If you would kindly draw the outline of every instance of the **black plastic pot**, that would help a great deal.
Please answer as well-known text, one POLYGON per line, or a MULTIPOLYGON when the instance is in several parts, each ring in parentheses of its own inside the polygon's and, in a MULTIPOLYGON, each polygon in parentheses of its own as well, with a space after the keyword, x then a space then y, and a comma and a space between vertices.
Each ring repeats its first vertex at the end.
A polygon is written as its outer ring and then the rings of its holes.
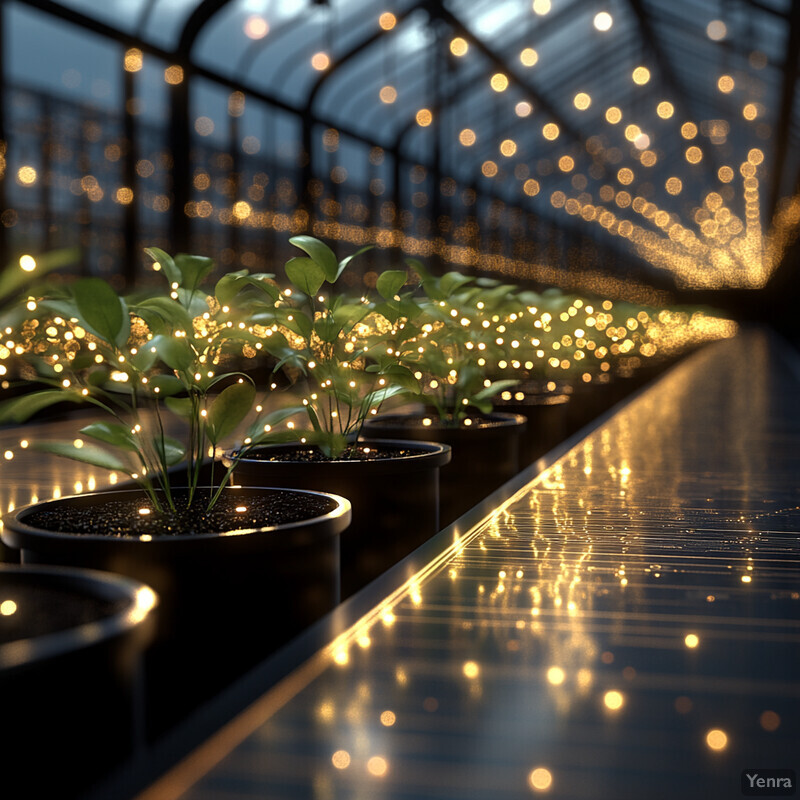
POLYGON ((480 418, 480 424, 453 428, 442 425, 436 416, 422 414, 398 415, 381 415, 368 421, 365 426, 366 435, 409 440, 431 440, 450 446, 452 450, 451 462, 442 468, 440 480, 440 523, 442 527, 448 525, 520 471, 519 445, 520 435, 525 429, 525 418, 519 415, 495 412, 480 418), (422 424, 425 419, 430 421, 429 425, 422 424))
POLYGON ((576 432, 608 410, 616 402, 609 377, 608 381, 587 383, 577 382, 573 385, 569 403, 567 407, 567 428, 570 435, 576 432))
POLYGON ((571 397, 565 393, 539 393, 515 392, 512 399, 507 401, 499 400, 495 401, 495 409, 502 412, 522 415, 526 420, 526 426, 520 438, 520 466, 524 467, 541 457, 566 439, 568 434, 568 405, 571 397))
POLYGON ((3 794, 9 797, 51 798, 78 798, 143 745, 141 653, 155 635, 155 621, 151 612, 156 602, 155 594, 144 584, 125 577, 81 569, 0 565, 0 716, 3 728, 2 756, 3 794))
POLYGON ((247 486, 269 485, 308 488, 339 494, 348 498, 352 506, 352 523, 341 537, 341 583, 343 600, 373 580, 440 530, 439 509, 439 471, 450 459, 450 447, 428 442, 389 441, 375 439, 364 443, 376 447, 405 448, 414 452, 401 457, 371 460, 342 460, 311 462, 289 460, 291 452, 307 447, 296 444, 274 445, 259 450, 277 459, 283 454, 287 460, 267 460, 253 456, 242 459, 234 469, 233 482, 247 486))
POLYGON ((137 491, 92 493, 26 506, 4 517, 3 541, 21 551, 22 564, 43 563, 90 567, 131 576, 152 586, 160 596, 157 638, 145 655, 146 699, 146 725, 148 740, 157 738, 188 714, 339 603, 339 536, 350 520, 350 505, 344 498, 295 490, 265 489, 225 489, 244 504, 256 493, 279 493, 286 502, 301 504, 310 496, 324 501, 324 513, 278 526, 219 533, 155 536, 151 539, 75 534, 32 527, 27 521, 38 509, 68 505, 90 509, 114 499, 145 496, 137 491))

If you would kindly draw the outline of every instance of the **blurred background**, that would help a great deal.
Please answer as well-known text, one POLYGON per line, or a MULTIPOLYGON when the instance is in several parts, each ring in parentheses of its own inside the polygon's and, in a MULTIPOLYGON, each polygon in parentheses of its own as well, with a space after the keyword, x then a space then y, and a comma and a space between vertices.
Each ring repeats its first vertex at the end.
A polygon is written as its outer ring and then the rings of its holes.
POLYGON ((651 305, 707 303, 741 320, 768 320, 795 342, 800 108, 797 99, 800 4, 779 0, 317 0, 8 0, 0 8, 0 265, 65 247, 79 247, 74 272, 103 276, 127 291, 153 278, 144 246, 213 256, 219 268, 274 272, 294 253, 288 238, 303 231, 323 239, 343 256, 366 244, 377 245, 351 280, 374 284, 375 272, 413 255, 437 270, 456 269, 540 288, 549 287, 651 305))

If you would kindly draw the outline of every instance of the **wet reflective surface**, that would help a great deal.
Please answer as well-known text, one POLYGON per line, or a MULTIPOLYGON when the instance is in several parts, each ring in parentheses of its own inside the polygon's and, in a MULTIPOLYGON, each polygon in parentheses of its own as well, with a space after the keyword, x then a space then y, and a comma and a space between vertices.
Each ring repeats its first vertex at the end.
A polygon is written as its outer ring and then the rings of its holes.
POLYGON ((699 351, 639 396, 450 548, 444 542, 442 557, 294 673, 141 797, 216 800, 319 798, 459 798, 736 798, 743 769, 798 768, 800 693, 800 558, 800 367, 792 350, 761 332, 752 332, 699 351))

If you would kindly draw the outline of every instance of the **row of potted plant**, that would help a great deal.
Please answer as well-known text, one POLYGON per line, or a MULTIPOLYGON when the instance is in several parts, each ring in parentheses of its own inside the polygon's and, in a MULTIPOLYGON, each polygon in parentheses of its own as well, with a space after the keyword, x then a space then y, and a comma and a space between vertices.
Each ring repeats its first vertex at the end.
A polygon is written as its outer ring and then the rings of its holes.
MULTIPOLYGON (((19 424, 54 404, 75 403, 98 411, 70 442, 33 441, 30 447, 126 475, 132 488, 40 503, 5 516, 3 540, 29 562, 87 567, 127 575, 154 588, 159 597, 158 631, 146 654, 148 736, 158 737, 194 706, 367 583, 518 471, 523 415, 495 413, 492 402, 535 382, 549 398, 560 397, 554 377, 579 372, 582 380, 611 371, 612 360, 636 347, 643 358, 653 349, 641 330, 638 341, 619 329, 608 335, 611 315, 562 295, 540 295, 492 280, 451 273, 434 277, 417 260, 378 275, 373 291, 354 297, 341 280, 359 252, 340 261, 323 242, 303 235, 290 240, 299 249, 280 277, 235 270, 210 283, 214 264, 209 258, 147 250, 164 283, 123 297, 98 277, 48 284, 18 307, 14 351, 43 386, 0 405, 0 424, 19 424), (489 455, 473 448, 475 440, 487 444, 489 455)), ((637 323, 645 329, 649 313, 640 310, 637 323)))
MULTIPOLYGON (((290 240, 303 252, 285 265, 285 279, 241 270, 222 275, 210 290, 204 287, 214 263, 204 256, 171 256, 153 247, 147 251, 166 280, 161 291, 149 290, 123 299, 100 278, 84 279, 27 300, 28 315, 19 332, 18 350, 48 389, 6 403, 0 410, 0 421, 20 422, 50 405, 67 401, 93 405, 108 417, 81 430, 91 442, 37 443, 36 447, 129 475, 146 492, 155 512, 175 511, 170 480, 179 463, 192 505, 202 476, 210 509, 231 477, 276 485, 350 488, 318 473, 305 482, 302 476, 333 462, 371 462, 366 474, 376 474, 380 450, 358 442, 365 435, 404 440, 433 440, 456 446, 460 455, 479 429, 487 441, 493 437, 492 459, 461 457, 446 467, 459 502, 431 523, 434 530, 458 516, 466 500, 486 493, 515 474, 521 464, 515 449, 523 423, 519 416, 491 417, 493 400, 527 413, 526 405, 560 405, 571 388, 558 374, 579 375, 580 383, 603 383, 616 359, 650 359, 658 350, 646 331, 656 314, 631 306, 623 310, 624 325, 614 325, 610 301, 590 303, 553 292, 539 294, 486 278, 476 279, 453 272, 433 277, 419 261, 409 260, 409 270, 386 270, 378 276, 372 296, 354 297, 340 289, 342 275, 359 252, 339 262, 326 244, 305 235, 290 240), (382 406, 392 400, 415 400, 419 414, 377 416, 382 406), (178 420, 185 424, 181 440, 170 434, 178 420), (218 462, 224 441, 236 440, 218 462)), ((370 576, 356 575, 347 588, 348 594, 370 576)), ((446 450, 427 459, 443 468, 446 450)), ((350 538, 362 527, 359 512, 350 538)))

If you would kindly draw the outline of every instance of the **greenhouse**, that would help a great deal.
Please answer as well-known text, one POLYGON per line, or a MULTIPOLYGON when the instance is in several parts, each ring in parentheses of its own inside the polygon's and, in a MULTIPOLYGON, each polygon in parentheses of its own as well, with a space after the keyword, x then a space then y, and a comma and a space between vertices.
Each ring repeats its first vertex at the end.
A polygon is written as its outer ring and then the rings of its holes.
POLYGON ((94 800, 390 800, 719 798, 790 795, 796 788, 799 683, 800 521, 798 270, 800 219, 800 4, 784 0, 5 0, 0 6, 0 684, 4 700, 6 797, 94 800))

